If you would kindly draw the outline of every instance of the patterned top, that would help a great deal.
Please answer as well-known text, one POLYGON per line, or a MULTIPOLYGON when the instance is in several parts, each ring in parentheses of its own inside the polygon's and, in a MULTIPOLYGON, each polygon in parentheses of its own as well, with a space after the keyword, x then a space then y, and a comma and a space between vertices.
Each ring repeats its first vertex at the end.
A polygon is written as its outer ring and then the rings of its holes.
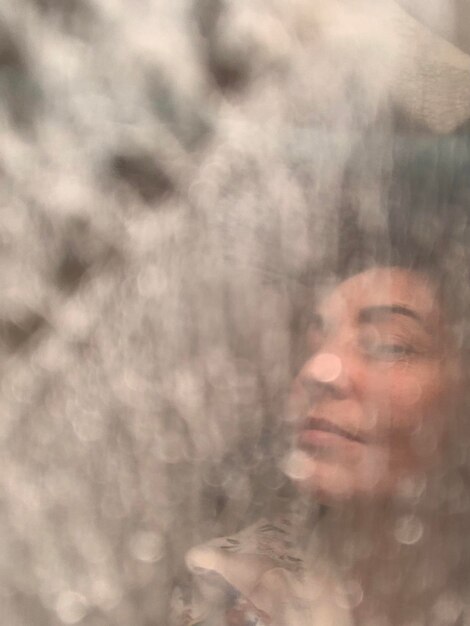
MULTIPOLYGON (((173 595, 170 626, 354 626, 352 610, 363 600, 362 589, 358 582, 345 579, 323 555, 319 543, 319 533, 293 513, 270 521, 263 519, 236 534, 215 539, 190 550, 186 556, 186 563, 194 581, 191 588, 178 588, 173 595)), ((463 603, 451 594, 436 598, 436 605, 428 607, 430 616, 438 614, 441 626, 464 626, 470 623, 470 614, 463 603), (450 611, 448 598, 455 598, 450 611)), ((415 623, 428 624, 428 619, 415 623)))
POLYGON ((190 550, 186 557, 186 563, 193 577, 192 589, 177 589, 173 596, 171 626, 310 626, 315 623, 324 626, 351 626, 352 622, 349 609, 334 600, 344 596, 338 578, 325 563, 317 563, 313 570, 310 565, 307 549, 302 552, 296 539, 296 521, 291 516, 279 516, 273 523, 263 519, 233 536, 219 538, 190 550))

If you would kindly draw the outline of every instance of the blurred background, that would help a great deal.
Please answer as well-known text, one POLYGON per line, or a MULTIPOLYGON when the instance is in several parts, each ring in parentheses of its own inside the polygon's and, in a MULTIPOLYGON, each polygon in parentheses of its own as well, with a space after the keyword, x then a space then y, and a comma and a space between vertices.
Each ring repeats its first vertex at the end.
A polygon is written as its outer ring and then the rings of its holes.
MULTIPOLYGON (((0 8, 0 287, 1 410, 0 429, 0 601, 2 623, 11 626, 53 626, 64 624, 143 626, 167 624, 169 594, 183 570, 184 551, 205 539, 241 528, 280 500, 285 480, 280 468, 285 397, 296 363, 295 336, 299 304, 306 301, 312 280, 329 278, 348 241, 350 217, 366 233, 388 232, 390 218, 385 201, 387 186, 397 169, 420 178, 434 200, 455 190, 467 200, 470 175, 470 2, 466 0, 171 0, 4 0, 0 8)), ((404 202, 400 216, 426 239, 442 204, 413 213, 404 202)))

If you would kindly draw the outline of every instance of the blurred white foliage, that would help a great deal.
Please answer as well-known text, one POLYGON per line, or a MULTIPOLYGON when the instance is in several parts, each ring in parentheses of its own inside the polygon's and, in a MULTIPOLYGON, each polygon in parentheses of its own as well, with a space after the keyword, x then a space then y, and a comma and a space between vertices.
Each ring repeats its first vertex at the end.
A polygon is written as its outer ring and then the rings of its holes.
MULTIPOLYGON (((266 419, 274 440, 284 411, 283 400, 290 376, 290 296, 283 276, 298 273, 311 258, 325 268, 336 253, 336 204, 345 162, 373 121, 386 135, 395 77, 402 71, 392 3, 285 0, 221 3, 221 18, 207 35, 198 31, 196 13, 204 7, 181 0, 91 1, 24 0, 4 2, 0 10, 2 37, 0 49, 1 199, 0 247, 1 325, 0 589, 3 623, 13 626, 72 624, 139 626, 165 623, 167 597, 185 550, 202 538, 244 521, 252 505, 270 499, 283 480, 272 469, 279 459, 266 457, 266 419), (226 73, 240 69, 243 88, 227 88, 210 73, 209 54, 214 54, 226 73), (226 496, 225 516, 219 517, 213 491, 226 496)), ((399 542, 412 543, 418 533, 409 523, 397 530, 399 542)), ((374 200, 365 218, 380 221, 374 200)), ((453 609, 449 604, 437 607, 439 615, 453 609)))

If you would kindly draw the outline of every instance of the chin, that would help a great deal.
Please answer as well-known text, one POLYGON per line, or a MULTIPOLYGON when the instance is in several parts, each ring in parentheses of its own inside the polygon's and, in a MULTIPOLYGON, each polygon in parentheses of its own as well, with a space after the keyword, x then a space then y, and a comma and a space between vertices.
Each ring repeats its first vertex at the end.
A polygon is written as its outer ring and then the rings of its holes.
POLYGON ((291 475, 291 479, 300 491, 305 494, 311 494, 312 498, 324 504, 330 504, 346 502, 357 500, 365 500, 382 499, 390 495, 393 489, 387 480, 387 476, 380 472, 365 471, 342 464, 310 457, 306 457, 304 461, 303 473, 299 472, 295 475, 291 475))
POLYGON ((304 480, 294 480, 297 487, 302 493, 307 494, 317 501, 323 504, 332 504, 350 501, 359 496, 359 491, 357 487, 350 478, 340 479, 336 477, 332 478, 315 475, 308 479, 304 480))

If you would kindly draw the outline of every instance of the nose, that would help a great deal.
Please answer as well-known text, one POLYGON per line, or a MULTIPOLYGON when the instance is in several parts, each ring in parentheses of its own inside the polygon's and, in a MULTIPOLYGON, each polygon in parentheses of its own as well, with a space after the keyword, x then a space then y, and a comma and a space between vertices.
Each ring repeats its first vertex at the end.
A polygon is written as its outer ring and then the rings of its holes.
POLYGON ((351 368, 346 355, 336 352, 332 352, 322 351, 311 356, 301 369, 299 376, 299 381, 304 388, 309 394, 312 400, 316 400, 326 394, 338 399, 347 398, 351 392, 352 386, 351 368))

